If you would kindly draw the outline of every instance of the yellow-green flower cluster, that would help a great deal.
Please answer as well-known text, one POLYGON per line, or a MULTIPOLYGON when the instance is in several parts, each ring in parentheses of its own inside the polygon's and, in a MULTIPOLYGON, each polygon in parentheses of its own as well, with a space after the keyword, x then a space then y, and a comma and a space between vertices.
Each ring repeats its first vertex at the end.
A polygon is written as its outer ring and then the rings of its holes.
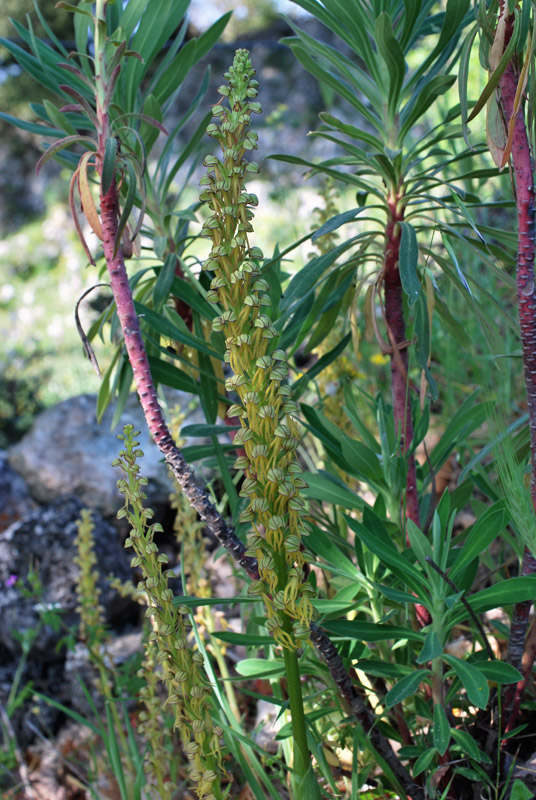
MULTIPOLYGON (((173 571, 165 568, 169 560, 165 554, 159 552, 153 535, 162 529, 159 524, 148 524, 154 513, 143 506, 145 478, 139 476, 138 458, 143 455, 135 438, 138 434, 127 424, 121 437, 125 446, 114 464, 121 468, 125 478, 118 482, 118 488, 125 497, 125 505, 118 513, 119 518, 125 517, 132 526, 124 547, 132 547, 135 553, 130 566, 140 568, 144 578, 138 585, 138 591, 145 594, 147 605, 146 615, 151 619, 152 630, 149 639, 156 647, 155 661, 161 668, 168 695, 166 704, 173 708, 176 728, 179 732, 185 753, 190 763, 190 777, 196 786, 197 797, 201 800, 217 800, 221 799, 220 778, 221 762, 220 739, 223 731, 213 723, 210 713, 211 703, 211 689, 203 673, 203 655, 191 648, 187 638, 186 616, 189 609, 174 607, 173 593, 168 584, 169 577, 175 577, 173 571)), ((167 792, 173 787, 165 786, 167 792)))
POLYGON ((161 713, 161 698, 158 690, 160 682, 159 666, 157 661, 158 647, 156 641, 148 641, 145 646, 144 659, 136 675, 144 681, 139 693, 139 697, 145 707, 138 715, 138 733, 143 737, 149 746, 146 750, 144 761, 146 784, 145 788, 155 785, 160 800, 171 800, 176 788, 168 778, 169 751, 167 747, 170 737, 170 732, 167 726, 163 724, 161 713))
POLYGON ((89 658, 96 671, 95 684, 104 697, 110 698, 112 694, 112 672, 104 652, 107 636, 104 619, 104 610, 99 602, 100 592, 98 586, 99 573, 96 568, 97 564, 94 541, 94 526, 90 509, 82 509, 77 525, 78 531, 75 541, 77 553, 73 560, 80 570, 77 587, 78 603, 77 610, 80 615, 79 632, 80 638, 87 648, 89 658))
POLYGON ((259 263, 264 256, 258 248, 249 245, 248 235, 252 230, 253 207, 257 205, 257 197, 245 190, 245 175, 258 173, 258 164, 244 160, 245 152, 257 149, 257 134, 249 130, 251 113, 261 113, 260 104, 255 101, 257 86, 248 51, 238 50, 231 68, 225 76, 229 84, 218 88, 223 100, 212 109, 217 122, 208 126, 207 133, 218 141, 222 150, 221 159, 212 154, 204 160, 209 172, 201 180, 204 189, 200 198, 206 201, 212 213, 204 225, 204 233, 212 239, 212 250, 204 268, 215 273, 207 299, 225 309, 213 322, 214 331, 223 331, 226 341, 225 359, 234 373, 226 381, 227 390, 238 395, 239 401, 228 408, 228 416, 240 418, 241 427, 234 439, 234 444, 246 453, 236 458, 235 467, 246 474, 239 493, 250 501, 239 519, 251 522, 253 531, 248 540, 248 553, 258 559, 260 579, 249 586, 249 594, 263 596, 268 612, 268 627, 284 647, 295 649, 301 640, 307 639, 313 612, 311 601, 315 589, 306 581, 304 569, 306 558, 300 541, 310 530, 304 519, 306 508, 299 490, 307 485, 301 476, 302 470, 296 459, 300 431, 291 415, 298 410, 286 381, 288 372, 285 353, 276 347, 278 333, 270 317, 271 304, 267 281, 262 278, 259 263))
POLYGON ((80 570, 77 588, 78 600, 77 610, 80 615, 79 631, 81 640, 92 648, 100 648, 107 639, 104 620, 104 611, 99 602, 100 592, 97 584, 99 576, 94 545, 94 526, 90 509, 82 509, 77 524, 78 531, 75 541, 77 553, 73 560, 80 570))

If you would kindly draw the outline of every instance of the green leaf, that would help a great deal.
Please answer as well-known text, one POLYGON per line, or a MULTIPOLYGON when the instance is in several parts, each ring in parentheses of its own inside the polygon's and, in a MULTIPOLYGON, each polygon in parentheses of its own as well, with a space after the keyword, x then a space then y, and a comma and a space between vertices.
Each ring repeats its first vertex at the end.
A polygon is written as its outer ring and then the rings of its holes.
POLYGON ((465 731, 454 728, 450 732, 452 737, 461 748, 464 754, 476 761, 481 761, 481 754, 477 745, 472 736, 465 731))
POLYGON ((423 646, 416 660, 418 664, 427 663, 442 655, 443 651, 443 648, 436 633, 431 630, 427 634, 423 646))
POLYGON ((457 578, 470 563, 482 553, 486 551, 505 526, 508 520, 508 516, 503 501, 499 500, 484 512, 474 524, 455 560, 449 573, 449 577, 455 584, 457 578))
POLYGON ((213 306, 209 304, 193 286, 183 279, 175 275, 170 288, 170 291, 173 296, 182 300, 206 319, 211 320, 218 314, 213 306))
POLYGON ((507 684, 516 683, 523 680, 523 675, 512 665, 502 661, 494 660, 495 661, 478 662, 474 662, 474 665, 487 679, 500 684, 507 684))
POLYGON ((243 604, 246 603, 251 605, 252 601, 251 596, 239 596, 231 598, 203 598, 192 596, 175 596, 172 602, 176 607, 184 606, 188 608, 196 608, 202 606, 243 604))
POLYGON ((437 752, 435 748, 430 748, 426 750, 418 757, 413 766, 412 774, 414 778, 415 778, 427 769, 431 765, 435 758, 436 752, 437 752))
POLYGON ((384 483, 383 471, 377 454, 371 450, 361 442, 345 436, 341 442, 343 455, 358 477, 373 483, 384 483))
POLYGON ((188 437, 209 437, 227 434, 231 431, 239 430, 241 426, 233 426, 210 424, 192 424, 181 429, 181 435, 188 437))
MULTIPOLYGON (((212 444, 187 446, 180 449, 185 459, 189 464, 206 458, 214 457, 216 454, 216 447, 212 444)), ((220 448, 224 453, 233 452, 237 449, 233 444, 227 444, 225 445, 220 445, 220 448)))
MULTIPOLYGON (((405 639, 413 641, 418 641, 422 642, 424 638, 424 634, 420 631, 416 631, 408 627, 398 626, 387 624, 375 623, 358 620, 336 620, 323 622, 323 627, 337 635, 364 642, 370 642, 405 639)), ((422 670, 418 670, 421 675, 422 670)))
POLYGON ((418 598, 406 592, 382 584, 374 583, 374 585, 378 590, 380 592, 390 599, 397 603, 403 603, 401 604, 409 603, 413 604, 418 603, 418 598))
POLYGON ((528 788, 528 787, 524 781, 518 778, 514 780, 509 796, 510 800, 531 800, 534 796, 532 790, 528 788))
POLYGON ((366 516, 368 524, 363 523, 350 517, 346 517, 348 524, 363 542, 367 548, 377 555, 381 562, 389 567, 393 573, 402 580, 423 600, 422 596, 425 583, 424 578, 417 568, 410 564, 394 546, 380 521, 370 509, 366 508, 366 516))
POLYGON ((339 78, 337 72, 328 61, 324 61, 325 66, 309 54, 308 49, 295 39, 282 39, 283 43, 288 43, 294 54, 306 70, 321 83, 326 85, 345 100, 363 116, 375 130, 381 129, 381 122, 374 108, 370 108, 360 100, 355 89, 349 85, 346 81, 339 78))
POLYGON ((308 487, 301 490, 305 497, 323 502, 330 503, 340 506, 344 508, 362 510, 364 502, 359 496, 342 485, 334 478, 327 473, 309 473, 304 474, 304 480, 308 482, 308 487))
POLYGON ((431 545, 427 538, 412 520, 408 518, 407 523, 407 534, 409 539, 410 545, 414 552, 420 564, 426 569, 427 565, 426 558, 428 557, 432 558, 433 556, 431 545))
POLYGON ((257 658, 241 660, 236 666, 236 670, 239 675, 250 678, 260 678, 285 675, 286 671, 284 660, 274 658, 269 661, 257 658))
POLYGON ((297 787, 295 796, 297 800, 321 800, 322 796, 312 765, 310 765, 307 771, 299 783, 297 787))
POLYGON ((56 125, 62 130, 71 135, 77 135, 77 130, 71 123, 65 114, 61 112, 48 100, 44 98, 43 103, 44 107, 49 120, 56 125))
MULTIPOLYGON (((466 597, 474 612, 480 614, 488 610, 520 602, 526 602, 536 600, 536 576, 521 576, 505 580, 466 597)), ((450 613, 448 617, 449 628, 467 618, 469 612, 459 603, 450 613)))
POLYGON ((376 659, 358 659, 358 668, 366 674, 377 677, 382 677, 394 680, 401 678, 414 673, 414 668, 406 665, 387 662, 376 659))
POLYGON ((434 703, 433 720, 433 742, 436 749, 442 757, 444 755, 448 747, 450 739, 450 728, 444 708, 440 703, 434 703))
POLYGON ((38 172, 45 163, 62 150, 69 147, 74 144, 85 144, 92 150, 96 150, 96 145, 94 140, 88 137, 76 134, 76 135, 67 136, 53 143, 50 146, 40 158, 36 166, 36 172, 38 172))
POLYGON ((330 114, 326 112, 322 112, 318 115, 322 121, 333 128, 355 139, 363 141, 371 146, 376 151, 381 151, 383 145, 380 139, 365 131, 364 131, 357 127, 343 122, 330 114))
POLYGON ((323 236, 336 230, 345 224, 353 220, 365 209, 363 208, 355 208, 348 211, 340 213, 332 217, 319 228, 315 230, 311 238, 311 242, 314 243, 323 236))
POLYGON ((335 542, 330 538, 319 527, 313 526, 313 532, 308 538, 307 542, 310 549, 315 553, 326 561, 328 570, 348 577, 355 581, 359 575, 359 571, 349 558, 343 554, 335 542))
POLYGON ((106 139, 104 156, 101 174, 101 192, 105 195, 108 191, 114 178, 117 146, 116 138, 110 137, 106 139))
POLYGON ((152 328, 164 336, 192 347, 197 350, 217 359, 221 356, 206 344, 205 341, 187 332, 182 330, 164 317, 138 301, 134 302, 136 311, 140 317, 144 319, 152 328))
POLYGON ((268 645, 273 645, 274 641, 273 637, 260 635, 235 633, 228 631, 222 632, 211 632, 210 635, 214 638, 218 639, 228 644, 248 646, 254 646, 258 647, 268 645))
POLYGON ((375 28, 375 37, 378 50, 387 66, 389 77, 389 94, 388 101, 389 113, 393 116, 397 108, 398 102, 406 70, 406 66, 403 52, 397 39, 395 38, 391 20, 387 13, 384 12, 377 17, 375 28))
MULTIPOLYGON (((199 394, 203 412, 208 423, 212 424, 216 421, 218 409, 218 385, 212 361, 210 357, 199 351, 198 356, 200 370, 200 389, 199 394)), ((235 488, 228 476, 228 472, 223 472, 223 479, 230 501, 235 492, 235 488)), ((215 442, 219 462, 220 472, 224 466, 221 456, 221 452, 218 448, 217 442, 215 442)), ((202 333, 202 328, 199 321, 199 316, 195 314, 196 329, 196 333, 202 333)))
POLYGON ((411 307, 416 303, 420 295, 421 287, 417 271, 418 257, 419 252, 416 234, 415 230, 411 224, 406 222, 400 222, 401 230, 402 230, 400 243, 399 262, 400 276, 403 289, 408 298, 408 303, 411 307))
POLYGON ((154 356, 149 356, 149 362, 153 378, 156 382, 188 393, 197 395, 199 392, 199 386, 189 375, 169 362, 154 356))
POLYGON ((466 399, 451 419, 439 442, 430 455, 430 459, 433 468, 436 473, 454 447, 456 443, 468 437, 471 432, 484 423, 492 407, 491 403, 484 403, 474 406, 477 395, 476 391, 466 399))
POLYGON ((390 691, 385 696, 384 701, 387 708, 394 706, 416 693, 420 685, 431 672, 429 669, 418 669, 411 674, 406 676, 396 683, 390 691))
POLYGON ((3 112, 0 112, 0 119, 15 127, 29 132, 47 137, 61 137, 64 132, 62 129, 50 128, 44 125, 25 121, 12 116, 3 112))
POLYGON ((482 709, 486 708, 489 700, 489 687, 486 679, 479 670, 467 662, 445 653, 443 653, 443 660, 452 667, 459 679, 467 694, 467 696, 471 704, 482 709))
POLYGON ((164 264, 158 271, 158 276, 153 289, 153 296, 154 302, 157 307, 165 302, 169 294, 172 284, 174 280, 177 263, 177 256, 173 253, 169 253, 166 258, 164 264))
POLYGON ((401 113, 401 119, 402 123, 398 137, 398 142, 403 142, 409 133, 418 121, 432 105, 438 97, 442 95, 452 86, 456 79, 455 75, 437 75, 425 83, 424 87, 416 97, 408 102, 401 113))
POLYGON ((468 118, 468 122, 475 118, 486 104, 498 85, 501 77, 512 58, 512 55, 517 45, 517 41, 519 36, 519 17, 516 16, 513 33, 504 51, 496 68, 491 75, 478 100, 471 112, 468 118))
POLYGON ((348 243, 344 242, 323 255, 315 257, 310 261, 298 272, 294 276, 290 282, 280 303, 281 310, 286 310, 296 298, 302 299, 311 291, 327 268, 336 260, 341 253, 348 249, 348 243))
POLYGON ((91 19, 94 17, 91 13, 76 5, 65 1, 66 0, 60 0, 60 2, 56 3, 56 8, 64 9, 73 13, 78 14, 85 15, 91 19))

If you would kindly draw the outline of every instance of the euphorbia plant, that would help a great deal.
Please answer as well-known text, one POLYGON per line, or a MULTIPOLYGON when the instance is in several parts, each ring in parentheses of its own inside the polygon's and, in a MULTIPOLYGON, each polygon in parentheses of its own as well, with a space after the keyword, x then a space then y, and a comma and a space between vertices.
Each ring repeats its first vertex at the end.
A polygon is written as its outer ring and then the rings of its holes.
MULTIPOLYGON (((331 111, 320 113, 321 127, 312 134, 335 144, 342 155, 315 163, 282 154, 274 157, 309 167, 312 174, 324 173, 355 191, 359 206, 342 211, 314 233, 313 240, 351 223, 359 231, 333 251, 337 258, 344 251, 347 261, 334 267, 326 260, 324 272, 312 263, 310 281, 319 289, 311 313, 295 337, 295 347, 312 335, 318 343, 317 330, 332 311, 329 287, 333 292, 347 274, 355 277, 346 294, 353 295, 345 305, 349 317, 357 313, 364 289, 364 318, 390 364, 394 438, 384 426, 382 405, 372 410, 379 421, 380 447, 357 419, 363 441, 337 454, 335 464, 382 492, 392 519, 399 518, 401 530, 405 530, 404 517, 427 529, 433 512, 435 475, 447 458, 454 443, 436 448, 417 476, 415 451, 427 432, 430 396, 435 401, 439 392, 430 368, 431 323, 434 315, 453 321, 435 282, 432 267, 436 263, 453 283, 465 292, 465 279, 455 259, 452 238, 487 254, 478 237, 463 231, 468 219, 466 208, 460 209, 459 197, 466 197, 468 207, 477 201, 456 184, 457 170, 483 149, 460 148, 459 106, 445 112, 445 99, 441 113, 445 117, 437 126, 429 123, 430 108, 437 105, 457 79, 453 69, 460 52, 460 35, 470 18, 469 0, 450 2, 435 15, 433 0, 411 3, 411 10, 398 0, 372 5, 364 0, 338 1, 297 0, 298 5, 314 15, 356 56, 348 58, 342 49, 316 40, 289 20, 297 35, 285 40, 305 68, 351 109, 342 120, 331 111), (434 37, 430 51, 421 57, 424 37, 434 37), (381 454, 382 479, 378 471, 378 458, 381 454)), ((320 432, 322 420, 306 410, 312 429, 320 432)), ((360 323, 349 318, 346 325, 356 332, 360 323)), ((312 301, 310 289, 302 304, 312 301)), ((299 276, 305 282, 308 266, 299 276)))
MULTIPOLYGON (((536 196, 534 188, 534 134, 533 127, 534 105, 534 8, 531 2, 512 3, 502 1, 488 10, 480 4, 478 8, 478 26, 467 39, 465 67, 471 51, 470 46, 479 27, 481 41, 480 50, 482 62, 489 68, 489 80, 466 121, 474 119, 485 106, 487 141, 491 155, 500 171, 510 164, 517 214, 517 241, 516 274, 517 299, 530 436, 530 492, 532 507, 536 510, 536 302, 534 264, 536 252, 536 196)), ((501 733, 508 732, 515 726, 519 705, 536 657, 535 632, 527 639, 531 601, 517 603, 515 607, 511 625, 508 647, 508 661, 523 672, 523 678, 514 691, 510 686, 503 694, 501 733)), ((532 524, 517 519, 519 509, 510 503, 512 516, 524 541, 524 552, 521 567, 521 575, 536 574, 536 557, 535 540, 530 528, 536 524, 536 516, 532 516, 532 524)), ((467 85, 461 81, 462 104, 467 116, 467 85)), ((524 492, 524 486, 516 490, 524 492)))

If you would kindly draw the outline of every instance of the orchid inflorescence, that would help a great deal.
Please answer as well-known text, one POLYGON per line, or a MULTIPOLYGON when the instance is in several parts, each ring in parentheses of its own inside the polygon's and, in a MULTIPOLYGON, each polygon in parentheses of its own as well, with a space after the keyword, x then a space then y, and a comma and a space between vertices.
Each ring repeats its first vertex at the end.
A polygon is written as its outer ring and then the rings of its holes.
MULTIPOLYGON (((137 433, 130 424, 124 427, 124 435, 117 437, 124 442, 124 447, 114 465, 120 467, 125 477, 118 482, 118 488, 125 498, 125 504, 117 516, 126 518, 132 527, 124 547, 132 547, 135 553, 130 565, 141 570, 144 579, 138 584, 138 591, 144 593, 147 604, 146 616, 150 618, 152 629, 149 640, 156 650, 149 656, 162 667, 162 677, 168 692, 166 704, 173 708, 176 728, 180 734, 184 751, 190 763, 190 777, 195 784, 198 800, 215 800, 220 796, 219 779, 221 772, 220 728, 214 724, 210 714, 211 704, 211 687, 206 680, 203 670, 204 657, 200 652, 193 650, 189 641, 186 619, 189 613, 187 607, 176 608, 173 602, 173 593, 168 585, 169 579, 175 577, 173 570, 165 569, 169 558, 159 551, 153 535, 162 529, 158 523, 148 524, 154 513, 143 506, 145 478, 140 476, 137 461, 143 454, 138 448, 137 433)), ((163 787, 171 793, 175 787, 167 781, 163 787)), ((140 717, 142 722, 148 722, 148 714, 140 717)))
POLYGON ((262 251, 249 245, 248 234, 252 232, 253 207, 258 203, 257 197, 245 189, 245 176, 259 172, 258 164, 244 160, 245 152, 257 149, 257 134, 249 129, 251 113, 261 113, 261 105, 256 100, 257 84, 248 51, 237 50, 231 69, 225 74, 228 84, 218 88, 223 99, 212 109, 216 122, 208 126, 207 133, 219 142, 223 156, 208 155, 204 162, 209 171, 202 179, 203 190, 201 196, 212 212, 204 224, 204 234, 212 239, 212 249, 203 267, 214 274, 207 300, 220 305, 224 312, 213 320, 213 329, 224 333, 226 344, 225 359, 233 373, 226 381, 226 390, 238 394, 239 401, 229 407, 227 416, 238 418, 241 426, 234 439, 235 447, 243 449, 233 466, 245 472, 240 494, 249 503, 238 519, 251 523, 253 531, 248 538, 248 554, 258 559, 260 579, 251 583, 248 590, 250 595, 263 597, 268 613, 267 625, 280 645, 295 650, 300 640, 308 639, 313 610, 311 598, 316 592, 306 578, 305 566, 307 559, 301 540, 311 530, 304 518, 306 507, 299 490, 306 486, 296 454, 301 435, 292 416, 298 409, 286 380, 288 373, 285 353, 275 347, 279 335, 269 316, 271 304, 267 282, 261 275, 262 251), (222 104, 227 97, 228 108, 222 104))

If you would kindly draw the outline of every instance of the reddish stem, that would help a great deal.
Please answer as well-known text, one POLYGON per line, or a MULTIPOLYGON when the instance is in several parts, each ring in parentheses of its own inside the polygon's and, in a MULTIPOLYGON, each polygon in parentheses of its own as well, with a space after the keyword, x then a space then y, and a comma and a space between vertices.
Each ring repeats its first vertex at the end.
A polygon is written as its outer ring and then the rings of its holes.
MULTIPOLYGON (((404 207, 398 196, 388 202, 389 214, 386 229, 386 243, 383 279, 385 307, 385 317, 391 344, 390 365, 395 431, 399 435, 402 452, 407 453, 413 438, 413 429, 409 394, 408 359, 403 303, 403 293, 399 267, 399 259, 401 235, 400 223, 404 217, 404 207)), ((410 519, 420 528, 420 521, 415 458, 413 454, 407 456, 407 467, 405 505, 406 518, 410 519)), ((419 603, 416 607, 416 615, 421 628, 431 622, 429 611, 419 603)), ((406 545, 410 543, 406 532, 406 545)))
MULTIPOLYGON (((406 453, 413 439, 413 432, 408 377, 408 354, 406 344, 406 335, 404 315, 402 286, 399 268, 399 257, 401 233, 399 222, 403 221, 405 209, 398 198, 389 201, 389 216, 386 229, 386 243, 383 278, 386 322, 389 330, 392 350, 390 362, 393 405, 396 432, 400 437, 402 451, 406 453)), ((407 457, 407 468, 405 510, 406 516, 419 526, 420 524, 415 459, 413 454, 407 457)))
MULTIPOLYGON (((536 299, 534 283, 535 233, 535 196, 533 184, 533 159, 527 133, 523 100, 515 116, 512 150, 511 154, 515 184, 518 225, 518 241, 516 265, 516 280, 524 374, 528 407, 531 454, 531 494, 533 505, 536 510, 536 299)), ((529 616, 532 603, 529 601, 515 604, 510 632, 507 661, 518 669, 522 666, 529 616)), ((504 120, 507 126, 514 115, 514 101, 520 76, 520 64, 523 55, 519 53, 512 58, 499 81, 499 98, 504 120)), ((508 687, 504 694, 503 719, 507 720, 505 731, 511 730, 515 723, 525 684, 524 679, 514 688, 508 687)), ((536 559, 525 546, 521 575, 536 574, 536 559)), ((513 16, 507 19, 504 47, 510 40, 513 28, 513 16)), ((530 673, 534 660, 534 651, 526 671, 530 673)))
POLYGON ((158 399, 151 373, 125 265, 121 246, 114 252, 118 227, 118 202, 116 184, 113 180, 107 193, 101 196, 101 219, 103 235, 103 246, 113 294, 129 360, 133 370, 135 383, 148 427, 157 445, 189 500, 209 529, 252 578, 258 577, 256 560, 244 555, 244 546, 210 501, 207 491, 197 480, 195 474, 176 445, 166 424, 158 399))

